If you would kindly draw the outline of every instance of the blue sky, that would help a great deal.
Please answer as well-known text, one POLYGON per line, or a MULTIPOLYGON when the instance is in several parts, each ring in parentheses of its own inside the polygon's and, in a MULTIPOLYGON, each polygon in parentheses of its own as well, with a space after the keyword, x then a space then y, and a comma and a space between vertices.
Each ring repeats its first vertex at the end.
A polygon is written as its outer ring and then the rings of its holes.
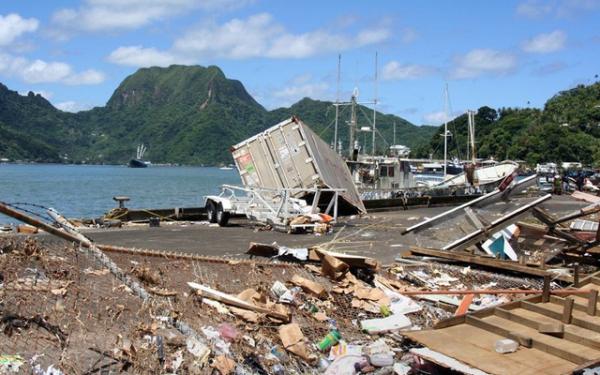
POLYGON ((140 67, 179 64, 217 65, 231 78, 241 80, 251 94, 268 109, 289 105, 306 96, 318 99, 335 100, 337 55, 342 54, 341 99, 347 100, 354 86, 359 88, 361 101, 372 101, 375 95, 375 52, 379 57, 378 107, 384 112, 397 114, 416 124, 438 124, 444 120, 443 86, 449 84, 452 116, 482 106, 541 107, 548 98, 561 90, 596 81, 600 70, 600 0, 530 1, 317 1, 235 0, 108 0, 53 1, 22 0, 0 2, 0 82, 19 92, 39 92, 62 110, 74 111, 104 105, 118 84, 140 67))

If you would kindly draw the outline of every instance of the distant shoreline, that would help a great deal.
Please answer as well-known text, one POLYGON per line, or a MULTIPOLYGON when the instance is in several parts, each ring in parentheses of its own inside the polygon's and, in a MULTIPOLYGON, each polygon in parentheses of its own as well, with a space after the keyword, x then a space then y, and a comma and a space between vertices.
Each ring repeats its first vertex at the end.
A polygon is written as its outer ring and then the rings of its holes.
MULTIPOLYGON (((67 163, 45 162, 38 162, 16 161, 2 161, 0 165, 51 165, 74 166, 106 166, 127 167, 126 163, 122 164, 114 163, 116 164, 108 163, 99 164, 85 163, 67 163)), ((155 167, 191 167, 214 168, 220 168, 228 164, 209 165, 199 164, 182 164, 172 163, 154 163, 150 165, 150 168, 155 167)))

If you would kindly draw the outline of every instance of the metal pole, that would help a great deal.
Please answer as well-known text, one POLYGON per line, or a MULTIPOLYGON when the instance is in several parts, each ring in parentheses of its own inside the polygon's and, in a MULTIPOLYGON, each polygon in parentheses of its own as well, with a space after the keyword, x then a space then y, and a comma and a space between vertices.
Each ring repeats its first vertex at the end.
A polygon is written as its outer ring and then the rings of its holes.
POLYGON ((374 89, 375 95, 374 94, 373 113, 373 117, 372 138, 372 154, 374 158, 376 151, 376 110, 378 91, 378 54, 376 51, 375 58, 375 85, 374 89))
POLYGON ((351 114, 349 138, 349 156, 350 160, 352 160, 354 148, 354 136, 356 124, 356 97, 355 93, 353 93, 351 103, 351 114))
POLYGON ((448 85, 446 82, 445 95, 445 102, 444 109, 445 113, 444 130, 444 164, 443 168, 444 172, 444 179, 447 175, 447 139, 448 135, 447 124, 448 112, 447 114, 448 98, 448 85))
POLYGON ((339 112, 340 80, 341 58, 341 54, 338 54, 338 58, 337 81, 336 99, 335 110, 335 117, 334 140, 334 150, 338 151, 340 151, 336 149, 338 148, 338 124, 339 112))
POLYGON ((467 128, 468 133, 467 152, 467 159, 470 159, 471 157, 470 150, 470 146, 471 128, 471 114, 470 110, 467 110, 468 129, 467 128))

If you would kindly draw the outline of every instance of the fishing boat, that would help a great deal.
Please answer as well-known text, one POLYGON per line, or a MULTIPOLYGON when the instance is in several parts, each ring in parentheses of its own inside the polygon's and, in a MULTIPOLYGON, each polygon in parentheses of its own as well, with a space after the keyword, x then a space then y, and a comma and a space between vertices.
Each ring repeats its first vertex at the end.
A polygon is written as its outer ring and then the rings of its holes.
POLYGON ((145 161, 144 162, 143 157, 146 151, 146 148, 144 144, 141 144, 137 146, 136 158, 130 160, 128 164, 128 167, 133 168, 144 168, 148 167, 151 163, 149 161, 145 161))

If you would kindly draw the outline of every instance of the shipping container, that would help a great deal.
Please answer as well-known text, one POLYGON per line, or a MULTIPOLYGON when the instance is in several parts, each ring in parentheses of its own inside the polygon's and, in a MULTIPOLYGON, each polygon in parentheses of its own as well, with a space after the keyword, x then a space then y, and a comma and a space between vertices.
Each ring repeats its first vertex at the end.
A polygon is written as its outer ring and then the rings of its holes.
MULTIPOLYGON (((334 150, 297 117, 292 117, 244 141, 232 146, 232 154, 243 184, 247 187, 257 187, 275 189, 311 189, 316 188, 345 189, 340 195, 343 201, 340 206, 346 208, 346 211, 367 212, 351 177, 349 170, 344 161, 334 150)), ((298 198, 307 193, 298 193, 298 198)))

